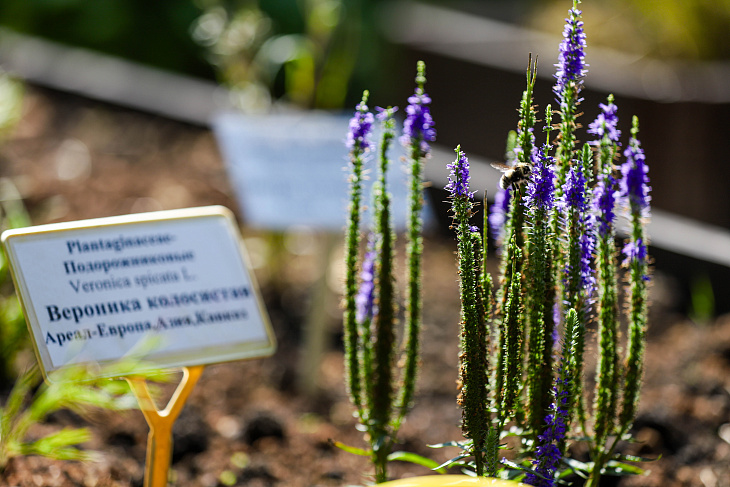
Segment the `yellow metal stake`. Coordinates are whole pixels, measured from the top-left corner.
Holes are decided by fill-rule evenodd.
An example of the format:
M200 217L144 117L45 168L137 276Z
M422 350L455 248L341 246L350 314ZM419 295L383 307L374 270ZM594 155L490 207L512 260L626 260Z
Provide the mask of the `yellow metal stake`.
M204 368L203 364L197 366L183 367L183 377L165 409L158 410L151 396L146 380L142 378L126 378L134 394L138 401L142 412L150 428L148 439L145 473L144 487L166 487L168 482L168 475L172 451L172 428L188 397L201 375Z

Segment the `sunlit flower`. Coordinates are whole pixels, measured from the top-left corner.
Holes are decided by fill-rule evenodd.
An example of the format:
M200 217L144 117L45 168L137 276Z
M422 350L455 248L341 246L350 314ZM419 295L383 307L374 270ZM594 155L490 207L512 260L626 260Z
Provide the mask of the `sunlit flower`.
M561 95L566 85L570 82L574 82L579 85L587 72L585 60L586 37L583 27L583 21L581 20L581 11L576 8L577 2L575 2L573 7L569 12L569 16L566 20L563 35L563 40L560 45L559 58L555 77L557 81L553 89L556 94Z
M563 196L561 202L562 207L578 214L577 221L578 227L576 231L579 236L578 241L580 253L580 269L571 268L570 262L566 264L565 274L571 279L580 279L581 288L586 296L591 296L595 286L595 277L591 267L595 245L595 234L593 230L595 223L595 216L589 212L586 181L581 164L570 168L563 188Z
M534 159L535 161L532 171L532 176L527 184L526 194L524 198L525 204L529 207L534 207L542 209L548 209L552 208L554 200L554 173L552 167L552 157L546 157L541 149L537 149Z
M615 208L617 192L615 189L616 181L611 175L599 174L597 183L593 190L592 208L596 219L597 230L602 237L606 236L612 227L615 216Z
M622 178L620 182L620 198L622 203L629 208L632 213L639 214L646 216L651 198L649 195L650 188L649 186L648 167L645 160L645 156L639 141L633 137L628 146L624 152L625 161L621 166Z
M495 199L490 208L489 221L489 227L498 243L502 241L504 234L504 228L509 208L511 197L511 189L502 190L500 187L495 194Z
M410 145L419 142L422 153L427 153L430 149L428 142L434 142L436 137L436 132L433 119L431 115L429 106L431 102L431 98L419 87L412 96L408 98L409 105L406 108L406 117L403 127L403 135L400 142L404 145Z
M363 152L372 148L372 143L368 140L374 120L373 114L368 111L368 107L364 102L360 102L356 107L355 115L350 119L349 126L349 130L346 142L346 146L351 150L355 150Z
M361 275L361 281L358 293L355 298L356 306L356 319L358 323L363 323L372 319L377 312L374 302L375 292L375 263L377 255L375 248L375 243L373 235L371 235L368 244L368 248L363 260Z
M471 198L475 192L469 192L469 181L470 179L468 159L462 151L458 151L457 159L446 167L451 171L448 177L449 181L445 187L452 198L463 197Z
M570 396L570 381L565 377L561 366L553 388L554 401L551 405L549 414L545 418L545 428L538 438L538 445L535 452L535 457L532 463L535 467L535 471L539 476L532 473L528 474L525 479L525 483L538 487L555 487L554 475L560 463L562 457L559 446L565 439L567 429L566 425Z
M607 104L600 103L599 106L602 110L594 121L589 126L587 132L596 136L600 140L606 135L611 142L618 142L621 132L617 127L618 125L617 107L612 101Z

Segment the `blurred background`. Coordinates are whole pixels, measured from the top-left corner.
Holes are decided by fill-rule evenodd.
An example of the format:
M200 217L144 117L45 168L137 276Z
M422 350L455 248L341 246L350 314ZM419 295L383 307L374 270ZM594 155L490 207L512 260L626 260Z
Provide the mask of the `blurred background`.
M240 409L256 398L285 419L284 407L300 398L287 394L301 387L301 371L321 367L315 380L319 395L304 407L340 427L352 421L349 405L342 405L340 278L339 236L301 227L285 232L253 232L241 211L212 126L220 111L257 115L321 110L350 114L365 88L371 91L371 106L405 103L413 89L416 61L425 60L438 141L425 173L433 183L428 194L442 221L429 237L425 270L430 295L440 297L428 302L424 363L439 364L423 382L422 393L439 414L425 408L406 436L414 443L442 441L450 435L431 423L438 416L451 428L458 422L452 396L455 375L449 371L457 354L454 311L458 308L453 259L453 236L448 228L443 184L457 143L469 154L475 183L493 195L499 175L486 162L504 158L507 133L516 127L518 105L524 86L529 52L539 60L535 101L541 114L553 102L553 66L570 0L473 0L469 1L335 0L0 0L0 167L0 214L3 228L218 203L236 211L280 346L276 359L260 363L242 380L238 366L215 368L207 382L213 392L199 395L200 417L223 436L244 426L230 402ZM663 385L648 397L666 417L649 417L657 441L649 442L649 453L685 455L693 479L707 458L727 467L728 449L717 448L717 427L728 435L730 342L727 325L710 326L719 314L730 311L730 166L724 145L730 125L730 0L585 0L581 5L588 41L582 124L587 127L610 92L615 95L625 144L632 115L640 116L642 142L650 168L654 217L650 228L655 262L650 338L655 356L691 376L682 387L662 381L679 374L658 368L651 379ZM4 261L0 261L1 376L10 376L18 354L33 361L23 320ZM290 430L317 431L316 442L288 452L282 466L301 457L306 471L309 451L324 459L330 433L309 419L281 420ZM122 423L101 444L122 450L144 444L145 426L141 423L131 434ZM221 469L202 458L191 470L192 478ZM693 413L707 429L703 437L686 417ZM667 433L681 426L687 429L681 442ZM319 337L305 335L318 323L326 329ZM706 380L705 370L717 370L717 380ZM704 358L718 361L716 368L701 364ZM143 446L134 451L139 464L144 457ZM700 449L689 438L708 439Z
M558 43L570 2L566 0L403 1L399 0L115 0L0 0L0 66L30 84L137 109L208 128L217 111L233 108L249 115L296 109L352 110L364 89L370 89L372 106L404 102L412 88L416 60L425 59L439 146L448 152L459 143L473 159L503 160L506 135L517 123L516 107L523 88L528 52L539 60L535 100L541 110L555 98L551 90ZM609 92L615 95L625 139L634 113L641 119L641 138L651 167L653 208L690 221L690 226L657 228L657 248L657 266L673 266L683 283L708 282L715 286L715 295L725 291L730 215L730 165L722 143L730 124L730 0L690 0L657 2L650 0L586 0L581 5L588 35L587 60L590 66L583 93L583 126L593 120ZM433 158L429 177L437 183L445 178L445 160ZM726 233L705 236L696 223L714 225ZM139 71L111 62L117 57L154 71ZM498 175L489 170L484 185L491 193ZM679 242L689 234L703 237ZM655 224L664 221L658 212Z
M233 104L247 112L268 111L275 102L308 108L348 109L358 102L362 89L371 89L373 106L402 99L411 88L415 58L426 60L441 145L451 148L460 142L470 153L501 160L506 132L514 127L528 51L539 57L537 103L542 107L552 101L551 80L558 44L544 41L558 37L570 3L566 0L491 0L412 2L389 0L164 0L149 2L142 0L1 0L0 25L15 32L101 52L190 77L217 82L231 89ZM643 141L652 166L655 206L730 229L730 192L725 190L730 169L722 149L730 99L730 38L730 0L680 0L657 3L651 0L583 1L582 5L589 45L587 56L590 66L584 94L584 125L593 119L609 91L615 93L625 134L632 114L641 116Z
M415 60L425 59L441 147L450 148L460 143L470 154L490 160L502 160L506 133L515 127L517 102L523 89L528 52L539 58L539 80L535 99L541 109L554 98L551 89L560 31L571 2L563 0L482 1L318 0L96 0L0 0L0 50L6 70L41 86L62 69L39 68L30 76L23 72L39 49L14 56L20 43L15 33L109 55L196 80L227 87L225 103L247 113L266 113L279 106L347 111L356 104L363 89L370 89L372 106L404 99L411 89ZM616 96L622 128L627 135L631 114L640 116L643 142L651 167L654 207L730 230L730 169L721 143L725 137L730 96L730 0L663 1L660 7L652 0L588 1L581 3L588 34L587 60L590 66L584 93L584 126L594 118L609 92ZM114 88L131 95L116 98L144 109L160 87L131 78L127 87ZM87 92L93 98L96 85L121 85L120 77L93 70L95 58L89 58ZM165 78L169 105L193 104L195 96L177 89L173 78ZM186 119L206 126L216 107L211 107ZM68 91L87 94L78 81L66 82ZM74 65L75 76L84 78L84 63Z

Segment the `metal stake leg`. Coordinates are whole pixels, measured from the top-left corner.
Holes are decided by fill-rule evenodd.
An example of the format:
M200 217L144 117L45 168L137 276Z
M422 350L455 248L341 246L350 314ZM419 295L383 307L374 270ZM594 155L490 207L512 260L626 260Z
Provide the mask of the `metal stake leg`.
M126 378L134 394L138 401L142 412L150 428L148 439L144 487L166 487L167 483L172 451L172 428L186 401L201 375L205 366L200 366L183 367L183 377L165 409L158 410L151 396L146 380L142 378Z

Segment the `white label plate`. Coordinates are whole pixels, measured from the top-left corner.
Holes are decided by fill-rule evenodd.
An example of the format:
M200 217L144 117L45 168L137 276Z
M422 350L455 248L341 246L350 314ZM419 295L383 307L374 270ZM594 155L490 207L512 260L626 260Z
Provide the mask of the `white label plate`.
M227 209L220 206L149 213L17 229L4 232L2 238L44 375L72 364L108 364L124 358L137 358L161 368L197 365L264 356L273 353L275 344L269 321L260 299L234 219Z

